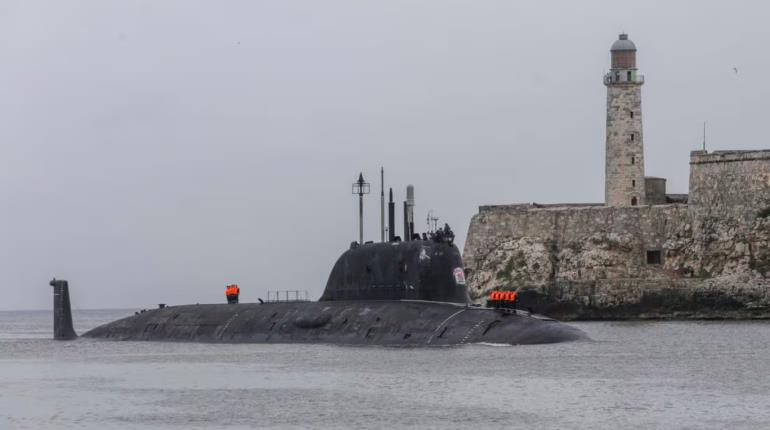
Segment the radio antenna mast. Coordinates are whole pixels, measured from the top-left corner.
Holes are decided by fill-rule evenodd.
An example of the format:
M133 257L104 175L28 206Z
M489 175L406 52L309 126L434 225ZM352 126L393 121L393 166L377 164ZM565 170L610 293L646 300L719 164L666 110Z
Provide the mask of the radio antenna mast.
M381 225L381 242L385 242L385 206L384 183L384 167L381 167Z
M431 209L428 213L426 219L426 220L428 227L429 232L432 233L436 231L439 218L439 217L433 215L433 210Z

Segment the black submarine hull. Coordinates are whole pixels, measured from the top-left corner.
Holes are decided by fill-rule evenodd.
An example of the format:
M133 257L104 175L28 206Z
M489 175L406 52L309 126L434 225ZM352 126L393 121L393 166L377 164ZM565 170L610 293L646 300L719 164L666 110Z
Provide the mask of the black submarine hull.
M532 315L528 312L479 307L469 304L462 260L458 248L445 238L453 236L447 226L444 232L435 236L433 240L422 240L359 245L355 243L339 257L329 276L323 296L318 302L285 302L250 304L211 304L174 306L143 312L103 325L85 333L84 337L121 340L251 343L317 343L351 345L409 345L436 346L475 343L516 344L543 344L576 340L586 337L580 330L542 316ZM59 314L69 314L69 304L59 300L59 306L67 306Z
M100 326L84 334L83 337L133 341L167 341L245 343L317 343L346 345L425 346L439 346L478 343L507 344L542 344L577 340L585 337L582 331L548 318L521 311L515 312L450 303L403 300L382 300L363 303L358 301L298 302L226 305L212 304L173 306L141 313Z

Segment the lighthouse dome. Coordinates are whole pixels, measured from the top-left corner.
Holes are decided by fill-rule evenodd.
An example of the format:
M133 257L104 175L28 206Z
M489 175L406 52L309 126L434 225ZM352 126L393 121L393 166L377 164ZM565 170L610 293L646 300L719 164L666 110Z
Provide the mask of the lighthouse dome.
M636 69L636 52L637 50L635 45L632 41L628 39L628 34L622 33L616 41L612 44L610 52L611 52L611 65L612 69Z
M614 52L619 51L635 51L637 50L635 45L632 41L628 39L628 34L623 33L619 35L619 38L612 45L610 50Z

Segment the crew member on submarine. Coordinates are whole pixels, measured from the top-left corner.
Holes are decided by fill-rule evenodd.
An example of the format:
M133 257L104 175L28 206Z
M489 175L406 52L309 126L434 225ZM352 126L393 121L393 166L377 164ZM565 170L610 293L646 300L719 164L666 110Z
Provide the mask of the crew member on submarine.
M227 304L238 304L239 300L239 296L240 290L237 284L227 285L225 293L227 300Z

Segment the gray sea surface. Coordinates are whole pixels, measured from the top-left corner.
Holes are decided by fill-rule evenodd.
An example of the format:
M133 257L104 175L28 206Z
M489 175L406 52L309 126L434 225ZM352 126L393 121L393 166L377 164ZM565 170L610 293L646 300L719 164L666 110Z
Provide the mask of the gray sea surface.
M663 429L770 429L770 322L613 322L573 323L588 333L592 340L550 345L524 346L472 345L431 349L421 348L349 347L322 345L251 345L133 342L80 339L71 342L51 341L51 311L0 312L0 429L65 429L314 428L378 429L382 428ZM134 312L128 310L83 310L73 313L78 333Z

